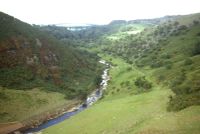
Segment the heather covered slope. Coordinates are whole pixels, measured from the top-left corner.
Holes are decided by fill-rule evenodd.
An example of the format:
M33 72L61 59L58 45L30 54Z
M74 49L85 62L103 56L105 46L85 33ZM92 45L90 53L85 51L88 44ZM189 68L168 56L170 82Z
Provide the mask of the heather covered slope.
M38 112L38 108L41 111L55 107L62 105L67 102L67 100L76 98L80 100L85 98L90 92L96 88L101 72L101 65L99 64L97 55L80 50L68 47L68 44L61 43L61 42L52 36L32 26L4 13L0 12L0 122L12 121L24 119L27 115L22 113L28 113L29 116Z

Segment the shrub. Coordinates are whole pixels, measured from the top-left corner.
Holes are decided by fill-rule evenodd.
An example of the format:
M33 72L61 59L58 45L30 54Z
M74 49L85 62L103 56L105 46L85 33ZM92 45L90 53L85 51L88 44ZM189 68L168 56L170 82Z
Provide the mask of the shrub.
M178 30L183 31L183 30L187 30L187 26L183 25L182 25L178 27Z
M168 64L164 67L166 67L166 69L171 69L172 68L172 64Z
M184 65L190 65L194 62L189 58L187 58L186 60L185 58Z
M179 24L178 20L177 22L176 20L174 23L174 26L178 26Z
M126 85L124 86L129 86L130 84L129 80L128 82L127 80L124 84Z
M200 32L199 32L195 35L200 36Z
M3 91L1 92L0 93L0 100L7 100L8 98L8 97Z
M177 96L175 97L171 97L169 103L168 107L167 108L168 111L178 111L187 107L183 102L183 97L181 96Z
M193 48L191 52L192 54L192 56L199 55L200 53L200 41L199 41L195 43Z
M173 86L172 91L178 95L189 94L191 91L191 87L187 85L179 85L174 87Z
M160 56L162 57L160 58L166 59L170 59L172 57L168 54L164 54Z
M163 62L165 63L162 65L164 65L166 69L171 69L173 65L174 64L170 61L168 60Z
M122 82L121 81L120 86L123 86L124 84L124 82Z
M119 88L115 91L119 92L121 90Z
M140 88L142 88L146 90L150 89L151 87L152 89L152 83L149 82L149 80L148 82L144 76L142 77L138 77L135 82L135 85Z
M199 21L198 20L194 20L193 23L194 25L198 25L199 23Z
M169 111L178 111L193 105L200 105L200 100L199 102L200 96L200 94L199 94L193 93L195 94L184 95L180 95L172 97L171 95L167 109Z
M102 80L101 76L96 76L94 80L95 85L99 85L99 84Z
M165 80L165 76L161 74L161 75L158 76L158 80L161 81Z
M151 68L158 68L162 66L163 66L163 62L161 61L153 61L151 65Z
M172 79L171 86L172 90L174 93L178 93L180 91L176 90L179 89L177 87L183 83L183 82L186 78L185 73L183 72L181 72L181 74L177 76L173 81Z
M132 67L128 67L127 70L128 72L132 70Z
M128 65L129 64L133 64L133 61L129 60L127 60Z
M31 83L29 82L34 80L34 76L32 72L28 68L22 67L14 67L16 68L8 69L10 68L0 69L0 85L4 87L8 87L12 88L20 85L20 88L24 89L25 88L32 88L28 86L30 85L25 84L27 83Z
M139 63L136 63L136 66L140 68L144 67L145 65L144 64L140 62L141 63L137 62Z

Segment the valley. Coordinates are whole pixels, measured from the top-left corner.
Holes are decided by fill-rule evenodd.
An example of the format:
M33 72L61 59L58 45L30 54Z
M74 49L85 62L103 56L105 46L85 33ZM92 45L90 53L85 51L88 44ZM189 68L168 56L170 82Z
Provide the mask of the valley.
M116 67L113 67L110 71L111 80L109 84L108 88L105 92L104 97L93 106L73 117L63 122L52 127L46 129L41 132L46 134L63 133L69 133L98 134L102 133L109 134L153 134L157 133L159 134L163 133L178 134L189 134L187 133L196 134L199 132L199 119L200 106L193 106L178 112L167 112L166 108L168 104L169 100L168 95L174 94L167 87L163 86L158 86L152 79L153 86L152 90L141 94L137 94L136 88L131 82L139 76L144 75L150 79L152 78L148 71L141 70L133 67L131 71L126 70L131 66L124 61L123 59L113 58L111 63L116 64ZM120 83L125 81L130 80L131 89L125 85L120 87ZM110 56L105 56L105 59L110 59Z
M199 55L192 52L200 50L194 45L199 42L199 24L194 23L200 18L198 14L183 16L174 16L152 20L143 20L138 30L138 24L128 24L120 21L111 26L113 31L105 31L105 34L98 34L97 30L102 31L98 27L93 31L92 40L85 40L85 44L81 45L82 48L92 52L98 53L101 58L110 62L113 66L109 73L111 79L105 92L102 99L90 108L71 118L61 123L42 131L42 133L50 134L57 133L72 133L99 134L103 133L108 134L174 134L198 134L200 130L199 103L199 72ZM85 30L85 34L90 33L92 29ZM130 26L134 28L125 28ZM122 32L121 29L127 29Z
M167 16L159 18L151 19L132 20L128 21L122 20L115 20L106 25L93 25L77 30L71 31L65 27L52 25L42 26L36 25L32 26L5 14L1 12L1 28L3 32L0 33L0 102L0 121L2 124L16 122L16 124L20 123L27 128L36 127L43 122L71 109L75 112L74 108L88 101L93 104L83 111L79 112L63 121L55 124L51 126L38 129L38 133L47 134L115 134L197 134L200 132L200 73L200 13L187 15ZM112 66L106 72L110 79L99 97L93 96L100 84L105 79L101 77L102 72L106 70L105 66L99 63L100 58L104 60Z

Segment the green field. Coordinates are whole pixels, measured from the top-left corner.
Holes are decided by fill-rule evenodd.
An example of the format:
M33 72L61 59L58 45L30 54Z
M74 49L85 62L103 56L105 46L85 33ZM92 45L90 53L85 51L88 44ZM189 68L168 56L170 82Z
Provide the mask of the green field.
M126 68L130 68L130 65L126 63L122 60L117 58L112 58L112 63L116 65L110 70L111 81L103 99L97 102L96 104L77 115L76 115L65 121L52 127L46 129L41 133L50 134L54 134L56 133L63 134L125 134L133 133L142 134L152 134L156 133L161 134L198 134L200 130L200 115L199 117L200 107L198 106L193 106L185 109L179 112L167 112L166 108L169 100L168 96L172 94L171 90L163 86L155 84L155 83L152 79L153 86L151 90L143 93L138 93L138 89L134 85L134 81L136 77L146 75L147 79L151 78L151 73L146 73L146 71L140 70L132 66L132 70ZM119 84L126 80L130 81L129 84L123 87ZM104 56L105 59L110 59L112 57Z
M121 26L118 31L118 32L115 33L108 36L106 36L104 37L110 40L119 40L124 38L129 35L134 35L141 32L142 31L150 25L140 24L126 24L128 25Z

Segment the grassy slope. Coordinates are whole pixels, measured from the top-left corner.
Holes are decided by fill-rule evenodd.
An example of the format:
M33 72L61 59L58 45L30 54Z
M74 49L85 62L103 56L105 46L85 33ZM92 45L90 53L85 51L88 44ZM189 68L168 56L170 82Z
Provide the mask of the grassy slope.
M60 93L52 92L46 92L41 90L37 88L30 90L25 91L19 90L12 90L5 88L0 87L1 98L0 99L1 114L0 115L1 119L0 122L5 122L18 121L22 121L31 117L38 114L49 111L49 112L53 109L54 109L63 105L69 104L74 102L75 101L65 99L65 95Z
M179 112L167 112L166 109L168 100L168 96L173 93L169 89L154 84L152 91L140 94L134 94L137 88L132 85L131 88L121 87L119 83L123 82L125 80L132 80L141 75L147 75L147 78L151 78L151 73L146 73L134 67L131 71L127 71L127 68L131 66L120 59L116 59L112 58L112 63L119 65L111 69L110 74L112 79L108 88L105 94L107 94L103 99L90 108L73 117L72 118L45 130L42 132L49 134L53 134L57 133L62 134L67 133L80 134L118 134L116 133L124 134L132 133L149 134L162 133L177 134L198 134L200 130L200 115L199 117L200 107L198 106L193 106L183 110ZM117 88L121 89L117 92ZM111 57L105 57L109 59ZM134 83L130 82L130 85ZM154 81L151 82L155 83Z
M107 45L107 49L106 47L102 49L106 53L119 56L131 64L135 64L140 67L148 71L154 71L153 78L157 79L156 83L160 83L164 84L172 89L176 95L172 97L170 101L169 110L179 110L191 105L199 105L199 99L200 95L199 91L200 87L199 81L200 77L199 73L200 49L200 30L200 23L197 23L197 19L199 22L199 14L192 14L194 15L181 16L175 17L173 21L166 21L161 23L157 26L146 29L139 34L132 36L127 36L124 40L120 40L117 42L112 42L112 45ZM173 25L177 23L178 25ZM185 26L181 25L184 24Z

